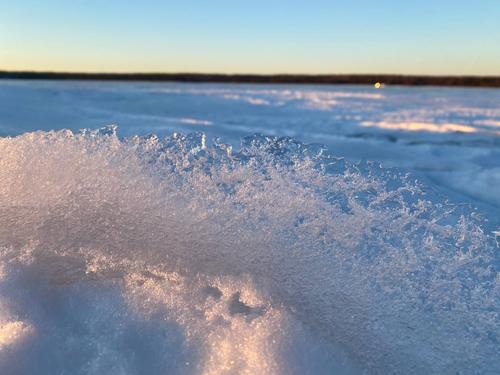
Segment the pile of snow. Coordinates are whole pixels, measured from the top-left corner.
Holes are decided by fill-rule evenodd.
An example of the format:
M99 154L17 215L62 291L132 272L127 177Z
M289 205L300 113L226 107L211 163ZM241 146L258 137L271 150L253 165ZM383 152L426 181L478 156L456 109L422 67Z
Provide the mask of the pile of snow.
M481 218L470 209L449 204L403 173L373 164L352 164L330 155L323 147L302 144L292 139L255 136L244 139L238 153L216 140L208 148L203 134L117 138L113 127L94 131L37 132L0 140L0 373L142 374L146 373L215 374L428 373L491 373L500 372L500 300L499 255L495 239L483 232Z

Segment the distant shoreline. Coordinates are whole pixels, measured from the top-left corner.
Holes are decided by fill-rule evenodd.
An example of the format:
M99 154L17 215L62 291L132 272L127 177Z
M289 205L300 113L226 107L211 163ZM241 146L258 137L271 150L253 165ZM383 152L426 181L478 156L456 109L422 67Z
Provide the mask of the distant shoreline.
M71 80L126 81L169 82L214 83L231 83L278 84L335 84L372 85L378 82L389 85L424 86L451 86L500 88L500 76L435 76L413 75L373 74L345 74L323 75L289 74L264 75L252 74L215 74L193 73L80 73L58 72L12 71L0 71L0 79L49 80Z

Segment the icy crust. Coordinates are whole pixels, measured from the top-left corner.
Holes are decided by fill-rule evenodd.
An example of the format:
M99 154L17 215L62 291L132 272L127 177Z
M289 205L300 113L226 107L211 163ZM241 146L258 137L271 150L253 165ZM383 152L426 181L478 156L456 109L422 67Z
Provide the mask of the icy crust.
M28 133L15 138L0 138L0 373L77 374L237 374L396 373L417 374L496 373L500 371L500 288L498 248L494 240L481 230L481 220L470 208L451 206L403 173L368 163L352 165L314 145L305 145L288 138L246 137L237 153L217 139L208 147L203 134L173 135L162 140L155 136L118 139L112 126L97 131Z

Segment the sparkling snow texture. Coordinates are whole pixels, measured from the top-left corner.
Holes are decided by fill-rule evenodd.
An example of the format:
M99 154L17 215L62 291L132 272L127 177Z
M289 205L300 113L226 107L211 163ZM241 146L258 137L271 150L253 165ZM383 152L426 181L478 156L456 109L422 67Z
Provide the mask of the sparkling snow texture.
M469 207L450 204L403 171L384 169L373 163L354 164L332 155L321 146L308 146L289 138L254 136L245 138L237 151L217 140L209 143L202 134L119 138L111 126L97 131L32 132L13 138L0 138L0 374L325 374L394 373L415 374L500 373L500 302L499 253L493 234L483 230L484 220Z

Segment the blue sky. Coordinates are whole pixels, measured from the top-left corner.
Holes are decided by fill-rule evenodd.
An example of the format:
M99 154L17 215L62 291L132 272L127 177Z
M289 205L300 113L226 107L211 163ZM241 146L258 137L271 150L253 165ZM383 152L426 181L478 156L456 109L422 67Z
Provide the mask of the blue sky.
M236 0L185 1L123 0L42 0L38 1L0 0L0 69L78 71L143 72L304 73L376 73L500 75L500 0L423 0L417 1L395 0L305 1L257 0L245 2Z

